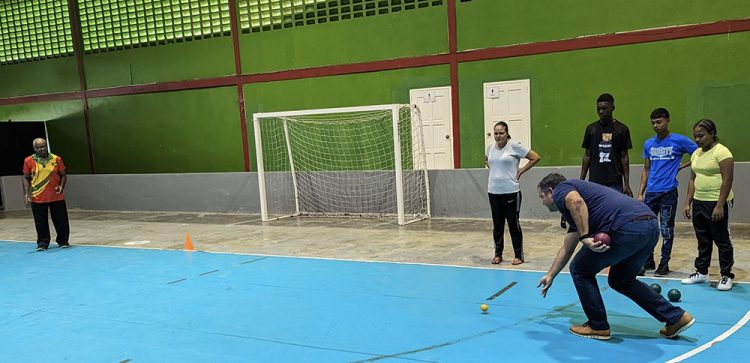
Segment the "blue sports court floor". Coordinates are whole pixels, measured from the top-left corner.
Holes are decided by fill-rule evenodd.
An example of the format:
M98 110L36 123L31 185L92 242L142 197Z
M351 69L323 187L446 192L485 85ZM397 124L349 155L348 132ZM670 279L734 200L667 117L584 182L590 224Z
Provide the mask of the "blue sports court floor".
M587 340L568 334L568 325L585 321L569 275L560 274L546 299L542 299L536 286L540 272L249 255L85 246L61 250L54 245L46 252L35 252L33 243L0 241L0 360L7 362L230 362L479 362L504 361L553 362L662 362L674 359L695 362L713 362L750 356L750 292L747 284L737 284L731 292L720 292L708 285L684 286L675 280L645 280L662 284L663 293L674 287L683 291L680 305L696 317L697 323L676 340L664 339L657 334L662 325L622 296L608 289L603 275L601 284L613 331L612 341ZM487 302L490 310L484 315L478 306Z

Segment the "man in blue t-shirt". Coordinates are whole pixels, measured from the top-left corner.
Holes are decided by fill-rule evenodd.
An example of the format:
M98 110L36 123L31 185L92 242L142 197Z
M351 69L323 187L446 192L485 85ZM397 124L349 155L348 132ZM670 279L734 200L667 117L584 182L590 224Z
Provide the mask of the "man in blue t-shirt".
M668 263L670 259L674 234L674 224L677 211L678 184L677 177L678 171L690 165L689 161L681 165L683 153L690 156L697 147L696 143L688 137L670 132L669 127L670 116L668 110L661 108L657 108L650 114L651 123L656 135L645 141L643 153L644 164L639 191L637 199L645 203L655 214L659 215L659 221L662 238L661 258L657 269L653 251L647 259L644 266L644 270L651 270L656 269L654 276L664 276L670 273Z
M571 258L579 242L584 245L570 264L569 270L588 321L580 325L570 326L570 332L575 335L595 339L610 339L610 328L596 276L605 267L610 266L608 282L613 289L629 298L658 320L667 324L659 331L664 337L673 338L696 322L690 314L668 302L645 283L635 278L646 258L652 251L658 239L659 231L655 215L645 204L607 187L581 180L568 180L560 174L551 173L538 183L538 192L543 204L551 211L560 211L569 226L567 235L549 270L540 280L538 286L545 297L555 278ZM609 234L611 241L608 245L591 237L599 231Z

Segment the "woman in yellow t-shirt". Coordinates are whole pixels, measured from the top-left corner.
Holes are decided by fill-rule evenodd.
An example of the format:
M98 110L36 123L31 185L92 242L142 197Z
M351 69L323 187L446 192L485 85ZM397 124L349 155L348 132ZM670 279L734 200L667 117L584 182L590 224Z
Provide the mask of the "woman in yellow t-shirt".
M716 126L712 120L702 119L693 126L693 134L698 147L691 156L691 177L688 185L687 198L685 204L684 214L687 219L691 219L698 243L698 255L695 261L695 272L688 277L682 280L682 284L692 284L708 282L708 271L711 260L713 244L715 243L718 249L721 278L717 286L717 290L726 291L732 289L732 280L735 276L732 271L734 261L733 252L733 247L729 231L729 212L731 208L733 197L732 187L734 166L733 157L728 148L718 142Z

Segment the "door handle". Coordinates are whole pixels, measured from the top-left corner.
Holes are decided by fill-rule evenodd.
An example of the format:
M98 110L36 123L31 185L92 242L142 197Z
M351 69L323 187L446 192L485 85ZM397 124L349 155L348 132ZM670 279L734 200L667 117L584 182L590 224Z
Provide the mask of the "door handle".
M446 134L445 137L446 139L450 139L450 135L448 134Z

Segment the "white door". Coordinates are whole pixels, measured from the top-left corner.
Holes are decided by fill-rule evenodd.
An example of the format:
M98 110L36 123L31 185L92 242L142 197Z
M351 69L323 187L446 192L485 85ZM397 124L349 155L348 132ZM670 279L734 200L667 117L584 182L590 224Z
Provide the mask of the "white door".
M452 122L451 91L450 87L416 89L410 90L410 103L419 107L423 125L423 137L425 145L427 164L428 169L453 169L453 145Z
M484 83L484 99L485 149L494 142L493 129L495 124L500 121L506 122L511 136L511 141L519 142L525 146L531 148L531 136L530 91L530 79L496 82ZM523 159L521 165L525 165L527 160Z

